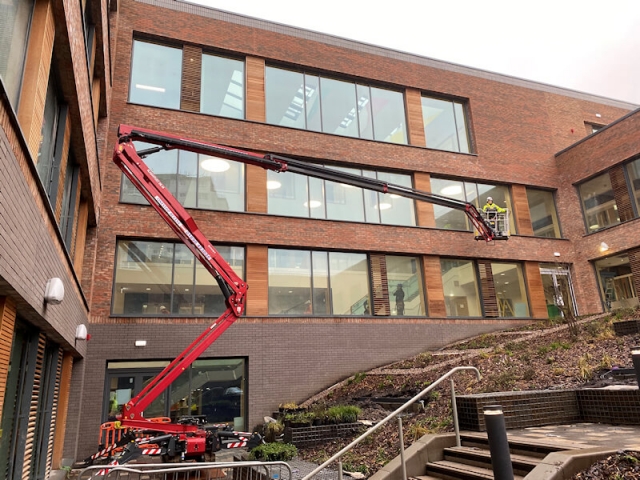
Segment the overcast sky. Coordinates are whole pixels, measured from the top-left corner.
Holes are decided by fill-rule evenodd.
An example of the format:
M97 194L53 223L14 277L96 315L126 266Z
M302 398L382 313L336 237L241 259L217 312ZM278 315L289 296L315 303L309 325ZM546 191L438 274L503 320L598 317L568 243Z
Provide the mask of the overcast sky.
M190 0L207 6L240 14L337 36L454 63L599 95L640 105L640 0L535 0L397 0L384 2L353 0L317 0L313 2L286 0Z

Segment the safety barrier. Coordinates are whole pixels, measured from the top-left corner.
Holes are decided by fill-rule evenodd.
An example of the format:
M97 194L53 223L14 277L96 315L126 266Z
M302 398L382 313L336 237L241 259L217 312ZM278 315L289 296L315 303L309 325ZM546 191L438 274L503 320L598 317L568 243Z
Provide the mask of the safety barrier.
M119 421L104 422L100 427L98 444L104 448L109 446L121 440L123 435L128 432L130 428L121 426ZM171 419L167 417L155 417L148 420L153 423L171 423Z

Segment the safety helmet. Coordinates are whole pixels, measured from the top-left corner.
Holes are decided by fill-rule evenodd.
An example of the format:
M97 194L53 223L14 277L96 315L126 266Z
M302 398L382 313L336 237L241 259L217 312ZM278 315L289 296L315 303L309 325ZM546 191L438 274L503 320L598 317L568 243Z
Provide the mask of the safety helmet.
M487 203L489 201L493 201L492 197L487 197Z

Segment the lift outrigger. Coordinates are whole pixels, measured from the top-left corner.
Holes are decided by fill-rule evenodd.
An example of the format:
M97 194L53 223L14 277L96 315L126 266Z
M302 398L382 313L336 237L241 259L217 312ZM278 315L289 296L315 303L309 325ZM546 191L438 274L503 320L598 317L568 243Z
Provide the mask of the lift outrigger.
M211 461L219 449L256 446L263 441L259 434L233 431L226 425L207 425L205 416L186 416L173 423L168 419L146 419L143 414L144 410L230 326L244 313L248 286L233 270L201 232L193 219L144 162L142 158L161 151L178 149L253 165L277 172L290 172L388 194L393 194L450 208L464 211L474 227L476 239L488 242L508 239L508 216L491 212L489 217L478 210L473 204L399 185L336 170L273 154L264 155L127 125L120 125L113 160L149 203L216 280L225 298L226 311L133 398L124 405L120 414L103 428L119 435L111 435L108 444L101 444L98 452L84 461L90 464L99 459L112 459L112 464L123 464L142 454L161 456L164 461L177 461L193 458ZM135 141L156 145L137 152Z

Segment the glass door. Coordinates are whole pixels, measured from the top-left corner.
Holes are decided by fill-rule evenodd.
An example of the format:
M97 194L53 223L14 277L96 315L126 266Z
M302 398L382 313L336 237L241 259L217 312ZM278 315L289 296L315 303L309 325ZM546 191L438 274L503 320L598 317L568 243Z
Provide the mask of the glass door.
M570 274L568 269L564 267L549 267L541 266L540 270L548 313L550 319L564 318L566 310L576 314L575 299L571 283Z

